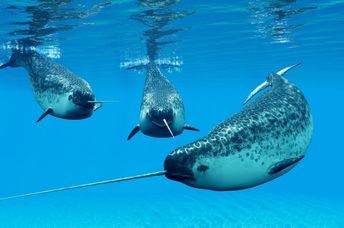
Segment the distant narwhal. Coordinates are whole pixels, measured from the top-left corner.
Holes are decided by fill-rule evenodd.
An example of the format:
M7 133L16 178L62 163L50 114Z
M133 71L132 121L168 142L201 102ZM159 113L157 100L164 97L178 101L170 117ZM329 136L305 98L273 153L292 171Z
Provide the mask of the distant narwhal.
M94 111L101 107L101 101L96 101L95 96L91 89L90 85L84 80L80 78L63 66L51 61L34 51L24 52L14 51L8 63L0 66L0 70L7 67L24 67L27 71L29 73L31 85L34 96L44 112L37 121L38 122L49 114L56 117L67 119L82 119L90 117Z
M174 87L160 71L155 63L148 63L147 69L147 73L141 106L139 123L128 136L129 141L140 129L143 134L155 137L173 137L182 133L184 129L198 131L199 130L189 125L185 124L185 113L182 99Z
M312 138L313 126L310 108L304 96L300 90L281 76L289 70L297 65L285 68L274 74L270 74L265 82L256 88L249 96L245 103L261 90L270 85L271 89L257 98L239 112L217 126L205 137L192 143L175 150L166 157L163 171L128 177L73 186L1 198L1 200L24 197L98 185L149 177L163 175L170 179L178 181L193 187L220 191L244 189L259 185L278 177L289 171L303 158Z

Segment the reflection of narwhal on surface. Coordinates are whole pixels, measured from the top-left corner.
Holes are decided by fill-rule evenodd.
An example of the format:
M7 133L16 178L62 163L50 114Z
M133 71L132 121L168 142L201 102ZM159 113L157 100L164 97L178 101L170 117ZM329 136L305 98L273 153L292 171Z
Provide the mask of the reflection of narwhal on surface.
M293 43L293 31L303 26L303 23L295 23L301 20L293 20L292 17L302 14L311 10L317 9L317 7L312 5L308 6L302 6L302 4L297 4L298 0L280 0L260 1L252 0L248 2L248 9L252 14L250 17L250 22L256 27L258 36L264 38L270 38L272 43Z
M296 65L282 69L276 73L268 76L266 81L255 89L249 96L246 102L263 89L270 86L270 89L246 106L239 112L217 126L205 137L194 142L176 149L166 157L163 171L85 184L13 196L0 198L2 200L24 197L93 186L148 177L164 175L168 178L196 188L222 191L243 189L252 187L262 184L278 177L288 172L302 160L311 141L313 130L313 123L309 105L301 91L282 76Z
M165 26L170 22L188 15L185 11L177 12L169 7L178 1L147 1L143 0L138 2L145 9L141 12L131 15L131 18L140 22L149 28L144 34L147 38L146 42L147 56L148 61L144 64L140 64L129 67L126 69L146 69L146 77L143 96L141 106L139 123L128 136L128 140L134 136L140 130L143 134L155 137L173 137L182 133L184 129L197 131L199 130L189 125L185 124L185 116L184 105L181 97L175 88L168 79L164 76L159 68L164 67L174 67L175 65L169 61L164 61L157 59L158 53L162 46L174 42L170 40L159 40L169 35L174 34L184 29L166 29Z
M23 67L28 71L34 96L44 112L37 121L38 122L49 114L54 116L66 119L81 119L89 117L93 114L94 111L101 107L102 102L96 101L95 96L92 91L90 85L84 80L78 77L66 68L61 65L51 61L34 51L30 51L26 53L22 53L15 50L9 62L1 66L0 69L7 67Z

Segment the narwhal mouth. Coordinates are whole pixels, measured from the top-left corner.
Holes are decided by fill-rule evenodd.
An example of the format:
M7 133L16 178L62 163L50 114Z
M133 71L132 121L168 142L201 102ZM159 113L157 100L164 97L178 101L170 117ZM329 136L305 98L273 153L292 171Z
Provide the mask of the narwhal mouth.
M163 128L166 128L166 124L170 126L173 122L171 121L166 121L166 122L165 124L165 121L161 121L161 123L159 120L159 122L152 120L151 121L155 126Z
M95 104L95 97L93 93L87 92L76 90L78 91L74 91L72 95L70 95L68 99L73 101L74 104L84 109L93 109Z
M156 121L152 121L153 125L154 125L160 128L166 128L168 131L170 135L170 136L174 138L175 136L175 135L172 130L170 126L171 126L172 122L173 121L168 122L164 117L163 122L163 124L155 122Z
M165 160L164 165L164 170L166 171L165 176L169 179L181 182L194 181L195 181L195 178L192 170L188 164L189 163L187 155L183 154L178 154L180 155L173 155L175 156L168 155Z
M95 105L94 101L88 102L90 101L86 101L86 103L84 102L80 103L82 102L78 103L74 103L84 109L93 109Z
M173 122L174 117L172 109L154 108L147 112L147 118L155 125L162 128L166 128L166 122L167 124L167 125L171 125Z
M176 181L182 182L189 181L194 181L195 179L193 175L193 174L189 173L191 174L183 173L178 173L168 172L168 170L165 174L165 176L169 179Z

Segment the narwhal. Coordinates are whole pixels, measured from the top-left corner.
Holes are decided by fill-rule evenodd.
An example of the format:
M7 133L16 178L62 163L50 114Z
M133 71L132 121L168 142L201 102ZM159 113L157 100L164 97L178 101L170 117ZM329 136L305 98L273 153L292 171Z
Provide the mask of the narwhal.
M245 105L256 94L267 87L271 87L267 92L258 97L240 111L214 128L207 136L190 144L177 149L167 156L164 166L166 178L179 181L193 187L220 191L245 189L259 185L276 178L290 171L298 162L304 158L307 149L311 141L313 130L313 124L310 108L302 92L282 75L299 64L284 68L276 73L271 73L264 82L252 91L244 103Z
M73 186L25 194L0 198L3 200L49 193L136 179L154 176L164 175L169 179L181 182L192 187L221 191L245 189L262 184L278 177L288 172L302 160L311 141L313 129L312 117L310 108L302 92L282 76L299 63L274 73L269 74L265 82L253 90L245 102L246 103L256 94L265 88L271 87L268 91L258 97L233 116L218 125L205 137L194 142L176 149L167 156L164 163L164 170L157 172Z
M90 117L94 111L101 107L103 101L96 101L95 96L88 82L80 78L63 66L57 63L51 61L37 52L32 50L21 52L23 51L14 50L9 62L0 66L0 70L7 67L24 67L27 71L30 77L30 81L33 93L38 103L43 110L43 114L38 118L37 123L49 114L56 117L67 119L82 119Z
M199 130L185 123L185 114L183 101L176 89L171 83L161 72L154 60L147 64L147 74L145 82L143 96L141 106L139 122L130 133L127 140L130 140L134 135L140 131L146 135L156 137L173 137L182 133L184 129L188 130L199 131Z

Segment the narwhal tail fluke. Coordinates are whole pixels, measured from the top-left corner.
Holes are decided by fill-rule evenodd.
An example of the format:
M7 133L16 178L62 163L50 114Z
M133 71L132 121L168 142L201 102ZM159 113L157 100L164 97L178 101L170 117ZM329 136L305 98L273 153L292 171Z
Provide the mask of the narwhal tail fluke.
M10 66L10 63L6 63L2 65L1 64L0 69L3 69Z
M31 196L39 195L57 192L62 191L77 189L95 186L100 185L108 184L117 182L126 181L137 179L145 178L149 177L165 175L166 171L157 171L159 172L155 172L144 174L133 176L108 180L78 185L53 189L23 194L5 197L0 198L0 201L18 198L30 197Z
M257 87L252 91L244 102L243 104L245 105L248 101L252 99L257 93L263 90L269 86L271 86L269 82L267 81L265 81ZM275 73L276 75L283 76L285 73L294 68L297 66L298 66L302 63L298 63L291 66L287 67L286 67L279 71Z
M246 99L243 104L245 105L247 102L253 98L255 94L256 94L270 85L269 84L267 81L264 81L264 82L253 90Z
M120 101L114 100L108 100L106 101L88 101L88 103L92 103L94 104L94 108L93 111L96 111L104 105L102 104L111 103L115 103Z
M20 54L18 52L14 52L11 57L9 61L7 63L0 65L0 69L3 69L9 67L17 67L20 65L17 62L17 57L18 59Z

